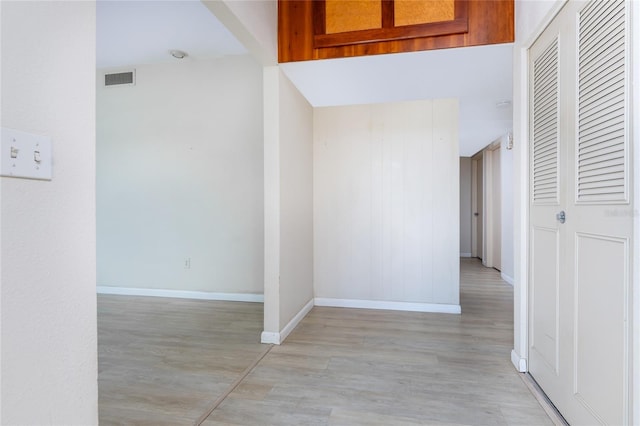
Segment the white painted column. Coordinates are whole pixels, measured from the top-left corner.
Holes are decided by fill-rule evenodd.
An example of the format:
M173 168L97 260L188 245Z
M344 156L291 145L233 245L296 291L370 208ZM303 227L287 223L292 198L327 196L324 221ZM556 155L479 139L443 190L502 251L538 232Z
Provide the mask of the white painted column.
M261 337L263 343L280 344L313 307L313 152L313 108L277 66L264 67L264 134L265 246L264 331Z
M263 75L264 109L264 266L264 329L261 339L262 343L280 343L278 335L280 331L279 317L280 305L280 118L279 95L279 75L280 71L278 66L264 67Z

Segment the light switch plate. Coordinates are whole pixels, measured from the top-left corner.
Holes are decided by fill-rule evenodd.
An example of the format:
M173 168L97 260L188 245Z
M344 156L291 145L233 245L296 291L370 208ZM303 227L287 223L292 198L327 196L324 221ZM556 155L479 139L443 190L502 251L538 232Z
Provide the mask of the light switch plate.
M10 177L46 180L52 180L52 146L50 137L32 134L16 130L5 128L1 128L0 165L0 175Z

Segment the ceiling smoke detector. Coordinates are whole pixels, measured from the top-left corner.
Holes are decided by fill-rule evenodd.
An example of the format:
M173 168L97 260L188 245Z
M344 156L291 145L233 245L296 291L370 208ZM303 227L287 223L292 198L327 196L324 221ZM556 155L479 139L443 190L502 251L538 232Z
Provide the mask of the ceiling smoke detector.
M170 52L171 56L177 59L183 59L188 56L186 52L178 50L171 50Z

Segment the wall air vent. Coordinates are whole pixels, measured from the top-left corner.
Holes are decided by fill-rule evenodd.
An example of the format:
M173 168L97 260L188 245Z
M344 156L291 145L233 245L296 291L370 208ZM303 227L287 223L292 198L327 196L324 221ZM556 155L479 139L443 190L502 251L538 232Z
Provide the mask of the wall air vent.
M135 70L131 71L114 73L109 73L105 74L105 86L128 85L135 85Z

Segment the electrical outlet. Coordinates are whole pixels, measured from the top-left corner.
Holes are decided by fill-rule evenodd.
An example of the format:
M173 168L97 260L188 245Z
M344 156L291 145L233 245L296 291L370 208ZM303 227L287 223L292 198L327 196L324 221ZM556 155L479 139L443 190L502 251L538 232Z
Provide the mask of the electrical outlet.
M184 269L191 269L191 258L185 258L184 263Z

